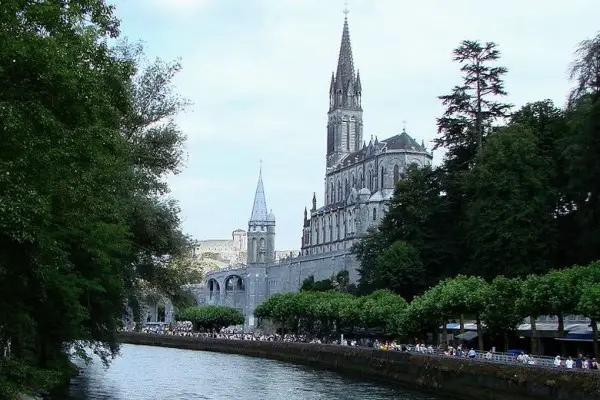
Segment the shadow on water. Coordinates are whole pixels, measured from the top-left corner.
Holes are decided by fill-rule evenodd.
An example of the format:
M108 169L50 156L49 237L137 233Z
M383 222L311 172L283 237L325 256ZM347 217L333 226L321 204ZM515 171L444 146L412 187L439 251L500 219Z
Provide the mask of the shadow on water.
M50 400L159 400L166 399L189 400L240 398L246 400L352 400L356 399L383 400L440 400L438 396L428 393L423 393L371 381L359 380L330 371L271 360L235 355L145 346L123 345L120 357L114 360L110 368L105 369L98 360L87 366L82 364L82 374L72 380L72 384L63 392L52 396Z

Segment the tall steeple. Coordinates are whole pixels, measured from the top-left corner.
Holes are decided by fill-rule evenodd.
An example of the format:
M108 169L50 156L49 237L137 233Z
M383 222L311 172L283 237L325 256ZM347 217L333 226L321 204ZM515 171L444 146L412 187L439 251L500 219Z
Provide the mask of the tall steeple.
M348 19L348 11L346 8L343 26L341 42L339 50L337 68L332 75L329 94L330 96L328 116L327 147L327 169L332 168L347 155L360 149L362 141L362 108L361 104L362 86L359 73L355 69L350 38Z
M259 170L259 176L256 189L252 211L250 219L250 223L255 222L262 222L267 220L267 209L266 200L264 192L263 182L262 177L262 164Z
M275 259L275 229L276 221L273 212L267 212L267 208L262 176L262 160L256 189L252 211L248 225L248 229L247 236L248 240L247 247L247 264L252 265L273 263Z

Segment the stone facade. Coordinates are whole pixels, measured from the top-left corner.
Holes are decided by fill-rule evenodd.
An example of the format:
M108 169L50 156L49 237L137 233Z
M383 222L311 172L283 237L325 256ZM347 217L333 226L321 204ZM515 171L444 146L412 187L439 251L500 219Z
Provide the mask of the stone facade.
M342 271L348 271L351 284L358 281L358 261L350 252L352 245L372 227L377 225L386 211L386 204L391 199L395 185L410 165L424 166L431 164L432 154L405 132L380 141L372 136L368 144L363 141L362 97L362 85L359 72L354 70L354 66L347 18L345 17L337 69L331 78L328 116L324 206L318 207L314 192L310 212L305 208L300 255L276 260L275 251L275 217L270 211L268 214L261 173L259 178L248 228L247 266L208 272L205 284L191 287L200 303L227 305L243 311L246 317L245 328L250 329L255 327L253 313L256 306L272 294L297 291L305 279L312 275L315 280L327 279Z

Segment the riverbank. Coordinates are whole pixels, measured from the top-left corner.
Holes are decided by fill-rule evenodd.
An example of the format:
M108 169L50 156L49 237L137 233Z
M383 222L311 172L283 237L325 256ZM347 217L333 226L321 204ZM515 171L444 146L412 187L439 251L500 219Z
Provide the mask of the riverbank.
M465 400L538 400L563 399L600 400L600 382L598 373L593 371L569 371L516 364L498 364L482 361L431 356L343 346L279 342L244 341L159 335L130 332L122 332L119 339L124 343L216 352L267 358L301 364L305 364L383 381L427 390Z

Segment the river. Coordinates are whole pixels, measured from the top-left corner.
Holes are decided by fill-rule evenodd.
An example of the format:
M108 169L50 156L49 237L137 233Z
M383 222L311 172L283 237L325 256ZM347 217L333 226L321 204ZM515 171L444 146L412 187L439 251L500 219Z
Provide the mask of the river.
M134 345L122 345L121 356L114 360L109 368L105 369L99 361L83 367L82 374L75 378L66 392L54 396L52 400L205 400L209 399L282 400L348 400L357 399L382 400L386 399L405 400L439 400L435 396L347 378L339 374L271 360L216 353Z

